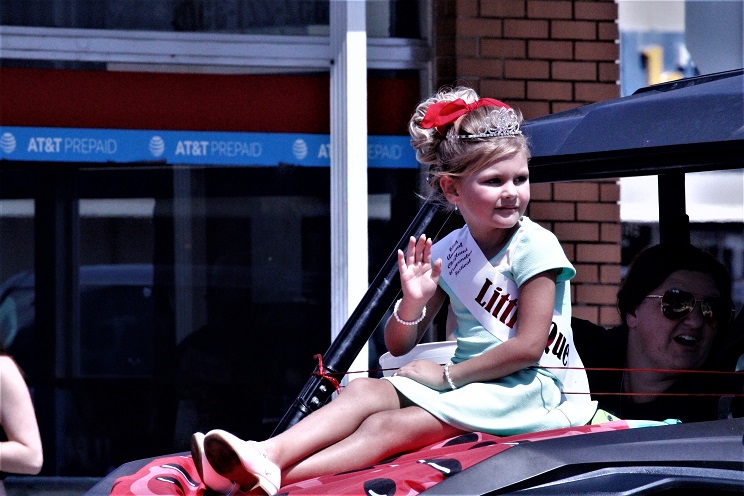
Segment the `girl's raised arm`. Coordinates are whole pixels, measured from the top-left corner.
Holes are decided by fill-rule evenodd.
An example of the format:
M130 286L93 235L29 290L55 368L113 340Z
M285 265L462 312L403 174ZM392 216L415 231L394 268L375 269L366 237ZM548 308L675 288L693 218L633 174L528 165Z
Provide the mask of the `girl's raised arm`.
M433 318L438 312L445 299L445 293L437 287L441 270L441 260L431 261L431 254L432 240L423 235L417 239L411 236L405 255L402 250L398 250L398 262L403 298L396 303L393 315L387 321L385 331L385 342L388 349L394 356L399 356L408 352L416 345Z

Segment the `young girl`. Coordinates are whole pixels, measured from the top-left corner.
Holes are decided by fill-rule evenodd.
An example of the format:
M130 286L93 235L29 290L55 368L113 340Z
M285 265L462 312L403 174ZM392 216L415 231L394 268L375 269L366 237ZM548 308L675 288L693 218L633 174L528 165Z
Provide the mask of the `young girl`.
M193 458L205 484L219 491L259 489L274 495L280 486L317 476L362 468L401 452L412 451L470 430L502 435L587 424L597 409L586 394L563 394L588 392L585 375L573 347L570 325L570 294L568 283L575 273L554 235L524 216L530 197L527 143L520 130L521 115L495 99L480 99L472 89L459 87L439 93L419 105L408 126L419 162L427 167L433 200L459 210L467 225L434 245L429 238L410 239L406 253L397 253L403 294L385 328L385 343L393 356L410 352L448 298L457 321L455 355L446 366L420 359L398 369L391 378L353 380L336 399L280 434L263 442L243 441L222 430L194 434L192 441Z

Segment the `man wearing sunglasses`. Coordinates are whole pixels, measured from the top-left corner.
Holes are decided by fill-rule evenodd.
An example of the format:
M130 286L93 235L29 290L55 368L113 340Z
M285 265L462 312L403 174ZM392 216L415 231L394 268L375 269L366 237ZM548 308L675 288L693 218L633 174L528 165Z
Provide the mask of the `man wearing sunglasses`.
M731 324L733 313L730 277L725 267L709 254L689 245L662 244L648 248L636 257L617 296L617 303L623 325L608 330L581 319L573 319L575 345L587 368L607 368L620 370L589 370L588 375L593 398L599 401L599 406L621 418L655 420L678 419L684 422L718 419L719 396L732 392L731 376L705 373L710 370L733 371L737 358L744 350L723 349L724 343L733 342Z

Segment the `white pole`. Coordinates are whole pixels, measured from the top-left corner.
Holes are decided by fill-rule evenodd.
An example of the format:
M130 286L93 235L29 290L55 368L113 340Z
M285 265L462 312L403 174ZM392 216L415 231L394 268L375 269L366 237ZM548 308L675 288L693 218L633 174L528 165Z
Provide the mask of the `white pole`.
M366 8L364 0L330 0L330 36L332 59L330 77L331 143L331 340L336 338L353 310L362 298L368 288L367 137L367 93ZM368 349L366 345L352 365L351 371L368 370ZM345 383L352 378L346 376Z

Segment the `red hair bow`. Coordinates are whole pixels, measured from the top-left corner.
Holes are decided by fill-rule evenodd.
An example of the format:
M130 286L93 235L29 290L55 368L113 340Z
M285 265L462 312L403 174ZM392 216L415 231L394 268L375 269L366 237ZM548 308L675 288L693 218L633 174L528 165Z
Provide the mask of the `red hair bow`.
M446 133L444 126L453 123L460 117L480 107L488 106L502 107L508 109L511 107L498 100L490 98L483 98L469 104L460 98L453 101L433 103L429 106L421 123L421 127L428 129L435 128L443 137Z

